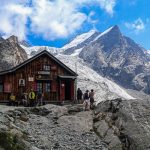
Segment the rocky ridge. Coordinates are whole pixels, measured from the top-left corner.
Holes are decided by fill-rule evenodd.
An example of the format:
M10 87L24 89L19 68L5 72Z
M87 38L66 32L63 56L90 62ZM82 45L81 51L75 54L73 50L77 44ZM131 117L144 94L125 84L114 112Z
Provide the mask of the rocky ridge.
M0 41L0 71L1 71L5 70L10 69L15 66L21 63L27 59L28 58L27 54L24 49L20 46L18 42L18 38L14 36L12 36L7 39L5 39L1 38Z

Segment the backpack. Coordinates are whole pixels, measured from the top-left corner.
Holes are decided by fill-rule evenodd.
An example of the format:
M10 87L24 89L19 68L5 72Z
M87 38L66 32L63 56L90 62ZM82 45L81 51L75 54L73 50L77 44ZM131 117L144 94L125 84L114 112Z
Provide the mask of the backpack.
M84 99L89 99L89 97L88 93L84 93Z

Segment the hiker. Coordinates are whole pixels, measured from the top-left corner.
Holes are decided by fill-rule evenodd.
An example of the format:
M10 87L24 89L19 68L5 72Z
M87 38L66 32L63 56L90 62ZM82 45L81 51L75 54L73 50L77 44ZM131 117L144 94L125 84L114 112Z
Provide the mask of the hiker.
M95 93L93 89L92 88L90 94L89 92L90 104L90 108L93 109L94 107L93 103L94 105L94 97Z
M28 105L28 94L27 93L23 93L22 96L22 103L24 107L27 107Z
M87 89L83 96L84 102L83 103L85 112L87 110L90 110L90 105L89 92Z
M80 88L78 88L77 91L77 100L79 104L81 100L82 103L82 96L83 94Z
M11 106L15 106L16 104L16 97L12 92L9 98L9 105Z
M32 88L31 91L30 90L28 97L29 95L29 103L30 107L36 106L35 105L35 100L36 96L34 91L33 90Z
M43 105L43 101L44 93L39 92L37 95L37 106L42 106Z
M16 97L18 106L22 104L22 97L23 93L17 93Z

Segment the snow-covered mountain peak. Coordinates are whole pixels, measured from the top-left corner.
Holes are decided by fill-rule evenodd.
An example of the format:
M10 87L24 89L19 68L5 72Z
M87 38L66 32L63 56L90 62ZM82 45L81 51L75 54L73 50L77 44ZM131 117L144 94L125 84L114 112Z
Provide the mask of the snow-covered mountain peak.
M94 40L95 41L99 39L101 37L105 35L111 33L109 32L113 32L121 34L119 27L116 25L114 26L113 26L109 28L97 36Z
M20 45L22 48L26 50L26 54L27 53L29 58L44 50L46 50L54 55L55 55L63 51L63 49L59 48L52 47L46 46L37 46L27 47L23 45Z
M89 32L85 33L82 34L75 37L70 43L65 45L66 46L61 47L64 49L68 49L76 46L82 43L88 39L89 38L96 33L98 33L98 31L94 30L90 30Z
M144 52L150 55L150 50L147 50Z

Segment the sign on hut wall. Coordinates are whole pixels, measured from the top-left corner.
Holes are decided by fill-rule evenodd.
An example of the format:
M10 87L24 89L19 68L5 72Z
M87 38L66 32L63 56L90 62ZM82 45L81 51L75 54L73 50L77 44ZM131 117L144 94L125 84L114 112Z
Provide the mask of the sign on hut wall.
M50 75L50 71L38 71L38 74L45 75Z
M19 86L25 86L25 79L19 79Z
M28 77L28 81L33 82L34 81L34 77Z

